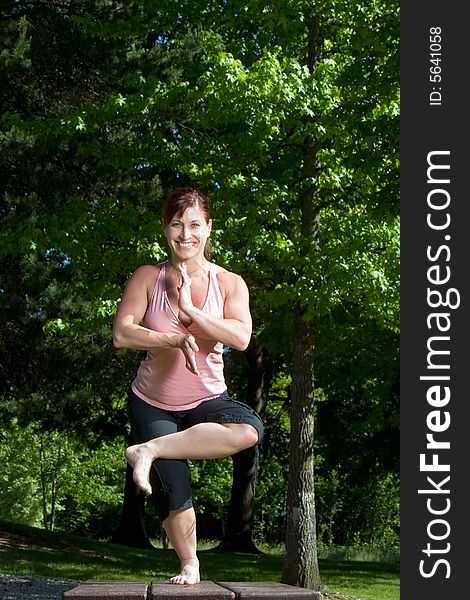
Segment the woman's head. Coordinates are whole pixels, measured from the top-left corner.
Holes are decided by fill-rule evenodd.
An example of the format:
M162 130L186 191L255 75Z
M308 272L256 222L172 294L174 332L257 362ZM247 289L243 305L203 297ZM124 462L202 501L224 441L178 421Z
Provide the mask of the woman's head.
M182 246L181 242L188 242L196 247L199 240L204 243L204 257L209 261L212 254L209 238L212 225L209 199L196 189L192 188L180 188L171 193L167 200L164 208L163 223L167 239L172 250L191 250Z

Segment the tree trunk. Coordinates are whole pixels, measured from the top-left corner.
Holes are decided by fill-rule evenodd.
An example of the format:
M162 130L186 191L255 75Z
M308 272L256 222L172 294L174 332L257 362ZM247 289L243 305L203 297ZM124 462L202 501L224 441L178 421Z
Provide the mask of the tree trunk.
M254 543L252 537L252 527L254 503L254 495L253 484L256 473L258 460L255 461L255 448L250 448L233 456L233 480L227 520L223 538L218 548L223 550L253 553L260 552ZM263 348L253 339L245 353L248 364L248 394L247 403L259 413L262 413L266 402L265 385L265 372L263 362Z
M46 530L50 529L49 528L49 524L47 508L47 479L45 469L45 458L44 439L44 435L45 434L41 433L40 440L39 452L40 472L40 477L42 497L42 503L43 525Z
M313 401L314 383L313 371L315 332L314 323L303 321L303 311L298 307L295 318L292 384L291 393L291 429L287 502L286 553L283 567L282 582L292 585L318 590L321 586L317 554L316 525L314 487L314 455L313 450L314 428L314 405Z

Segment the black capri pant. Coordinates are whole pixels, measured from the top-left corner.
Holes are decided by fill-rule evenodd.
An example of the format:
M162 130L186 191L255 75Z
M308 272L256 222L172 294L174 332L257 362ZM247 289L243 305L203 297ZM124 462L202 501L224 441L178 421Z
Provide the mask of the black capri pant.
M241 423L253 425L258 433L258 441L255 447L252 472L253 476L252 483L254 491L259 452L258 448L263 436L263 425L260 417L254 410L244 403L232 400L227 392L215 398L203 402L193 409L181 411L168 411L153 406L141 399L131 390L128 404L128 408L134 442L142 443L155 438L187 429L194 425L205 422L226 423ZM150 482L152 486L151 500L154 504L160 519L164 521L171 510L185 509L192 507L191 474L187 460L171 459L156 459L153 463L150 476Z

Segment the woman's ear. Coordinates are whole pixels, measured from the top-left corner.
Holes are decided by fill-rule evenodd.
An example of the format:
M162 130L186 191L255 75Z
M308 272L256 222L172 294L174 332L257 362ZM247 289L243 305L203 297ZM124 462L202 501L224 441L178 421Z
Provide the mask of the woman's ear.
M161 221L161 232L162 232L165 239L168 243L168 237L166 229L166 226L163 219Z

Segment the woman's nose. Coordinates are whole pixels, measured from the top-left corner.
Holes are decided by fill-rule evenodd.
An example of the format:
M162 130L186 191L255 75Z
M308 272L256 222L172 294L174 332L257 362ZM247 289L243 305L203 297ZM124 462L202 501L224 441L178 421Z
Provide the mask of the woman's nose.
M184 240L187 239L189 239L190 235L189 227L183 226L182 225L180 232L180 238Z

